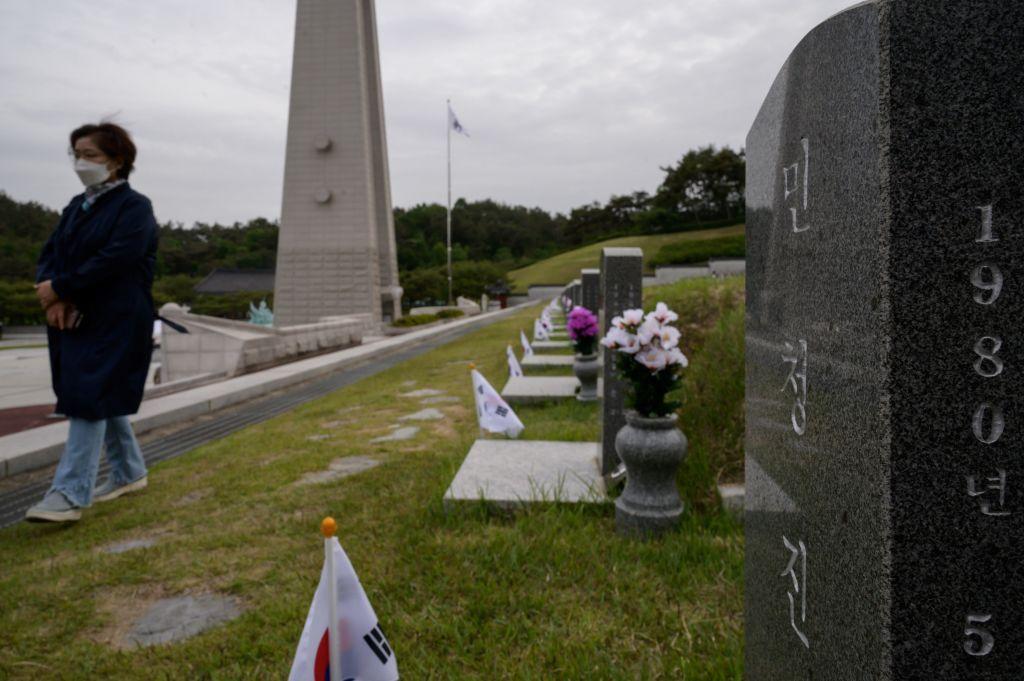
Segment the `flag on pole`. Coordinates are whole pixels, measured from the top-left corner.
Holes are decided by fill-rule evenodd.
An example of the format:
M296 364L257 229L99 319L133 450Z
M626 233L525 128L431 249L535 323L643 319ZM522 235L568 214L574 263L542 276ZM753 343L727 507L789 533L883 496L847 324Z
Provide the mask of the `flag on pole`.
M507 345L507 356L509 367L509 371L510 377L522 377L524 374L522 369L515 355L511 345Z
M456 132L470 138L469 134L465 129L460 122L449 104L448 107L448 115L450 128Z
M481 429L494 433L504 433L508 438L516 439L526 428L509 406L478 371L474 369L471 371L479 425Z
M524 333L521 329L520 335L521 344L523 348L524 352L524 357L533 355L533 351L531 346Z
M325 539L325 564L303 630L290 673L289 681L326 681L330 679L369 681L397 681L399 677L395 655L362 588L354 569L334 534L336 525L333 519L326 517L321 526ZM333 630L328 624L335 621Z

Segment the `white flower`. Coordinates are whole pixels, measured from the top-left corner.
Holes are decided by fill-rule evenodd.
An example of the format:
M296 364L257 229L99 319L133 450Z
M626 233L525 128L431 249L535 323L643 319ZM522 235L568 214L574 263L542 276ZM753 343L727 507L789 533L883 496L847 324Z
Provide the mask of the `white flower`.
M644 319L644 313L642 309L634 309L630 310L625 310L622 315L623 322L629 326L635 326L641 324Z
M665 325L660 328L658 334L661 347L666 350L676 348L679 342L680 336L679 330L671 326Z
M610 323L611 327L624 330L625 328L625 324L621 316L614 316Z
M688 360L684 354L676 347L667 350L669 362L668 362L669 366L677 365L683 368L688 367Z
M670 352L654 347L646 349L636 355L636 360L653 372L660 371L668 366L670 359Z
M663 325L678 320L678 314L670 310L664 302L658 302L654 311L647 314L646 319L650 320L653 319L658 321L658 323Z
M624 331L625 335L624 341L618 349L619 352L632 355L636 354L641 348L639 341L636 335L630 334Z
M642 345L650 345L654 339L660 337L661 326L654 318L648 318L642 323L637 331L637 335L639 340Z

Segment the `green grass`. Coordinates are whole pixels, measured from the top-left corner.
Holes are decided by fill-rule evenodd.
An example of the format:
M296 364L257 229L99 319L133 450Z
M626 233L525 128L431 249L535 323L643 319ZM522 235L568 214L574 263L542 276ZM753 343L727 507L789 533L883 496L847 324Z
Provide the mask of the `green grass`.
M539 284L564 284L579 277L580 270L584 268L599 268L601 249L608 247L641 247L645 254L645 266L649 271L652 266L649 261L662 247L672 244L701 241L745 234L743 224L723 228L658 235L620 237L569 251L508 273L508 277L511 288L516 292L525 293L530 285Z
M650 259L650 266L679 265L705 263L712 258L741 258L745 256L745 234L736 235L699 241L684 241L671 243L661 246L655 254Z
M31 349L46 348L48 344L44 343L37 343L35 344L24 344L5 346L0 346L0 351L11 350L18 350Z
M474 362L499 390L507 373L505 349L538 311L535 307L276 418L152 467L147 491L91 508L77 525L65 528L23 524L0 531L0 679L283 679L287 675L322 564L323 551L317 528L325 514L337 518L340 538L396 651L403 679L677 679L741 680L743 528L717 510L688 511L679 532L649 543L620 539L614 532L613 507L538 506L512 516L475 504L446 513L441 497L477 434L467 363ZM239 619L181 643L136 650L117 650L109 644L157 597L186 593L222 593L239 599L247 610ZM519 408L528 439L594 440L599 436L596 405L569 403ZM459 403L437 404L449 418L425 424L414 440L379 445L369 443L400 416L423 408L416 399L398 397L402 391L433 387L460 398ZM321 485L294 486L304 473L325 469L333 458L368 454L384 463L356 476ZM155 548L110 555L98 550L109 542L157 537ZM326 441L307 440L313 434L330 434Z

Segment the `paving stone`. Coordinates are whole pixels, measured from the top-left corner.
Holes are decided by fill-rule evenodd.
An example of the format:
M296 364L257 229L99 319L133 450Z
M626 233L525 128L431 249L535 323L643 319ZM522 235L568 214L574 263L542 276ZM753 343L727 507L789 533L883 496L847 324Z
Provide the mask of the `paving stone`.
M242 613L242 609L235 598L213 595L192 595L162 599L153 604L135 623L126 637L127 643L143 647L183 640L191 637L215 626L234 619Z
M412 439L419 432L420 428L415 426L397 427L388 435L375 438L370 441L372 443L378 443L394 441L400 441Z
M400 397L414 398L418 398L436 396L445 395L444 391L426 388L424 389L420 389L404 393L400 393Z
M460 402L460 398L453 396L438 396L434 397L431 397L420 400L420 404L426 405L442 403L455 403Z
M401 383L401 387L407 388L415 386L418 382L415 380L408 380Z
M294 484L298 485L319 484L333 481L354 475L378 466L382 462L372 458L360 456L353 456L336 459L331 462L327 470L308 473Z
M327 434L314 434L316 435L307 436L306 440L316 442L323 441L329 439L331 436Z
M599 470L600 447L598 443L482 439L475 442L443 498L446 505L461 501L478 501L482 499L502 507L510 508L536 502L599 503L608 501L603 480Z
M352 420L343 419L339 420L328 421L320 424L320 427L328 429L334 429L339 428L352 423Z
M535 350L548 349L559 349L572 347L571 341L566 340L554 340L550 341L538 341L531 343L531 347Z
M106 545L100 548L101 552L109 554L118 554L137 549L148 548L156 545L157 540L150 538L145 539L127 540Z
M570 399L574 399L579 387L579 381L573 376L524 376L524 377L510 377L501 392L501 396L510 404L519 404L540 403ZM599 397L602 393L602 382L599 378L597 392Z
M567 367L571 368L575 359L573 355L552 355L534 354L522 358L520 362L523 368L556 367Z
M422 421L439 420L445 418L445 414L436 408L428 408L402 417L398 420L407 421L405 420Z

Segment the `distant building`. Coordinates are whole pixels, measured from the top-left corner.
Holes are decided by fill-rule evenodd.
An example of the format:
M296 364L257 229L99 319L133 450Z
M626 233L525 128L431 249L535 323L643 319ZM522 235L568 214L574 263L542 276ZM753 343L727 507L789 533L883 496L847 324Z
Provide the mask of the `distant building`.
M236 269L216 268L193 288L195 292L201 294L223 294L241 292L269 292L274 290L275 282L275 271L262 269Z

